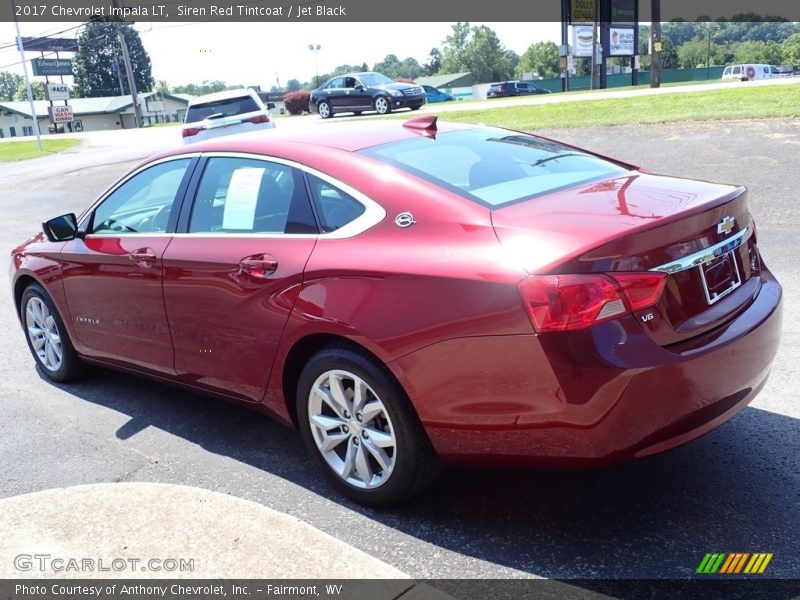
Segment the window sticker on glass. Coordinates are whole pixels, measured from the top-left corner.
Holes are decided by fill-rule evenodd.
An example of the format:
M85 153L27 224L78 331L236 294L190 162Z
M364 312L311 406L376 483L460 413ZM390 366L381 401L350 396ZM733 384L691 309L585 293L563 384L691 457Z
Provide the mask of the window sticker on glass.
M222 227L226 230L252 230L261 182L264 172L264 168L243 168L233 171L228 188L225 201Z

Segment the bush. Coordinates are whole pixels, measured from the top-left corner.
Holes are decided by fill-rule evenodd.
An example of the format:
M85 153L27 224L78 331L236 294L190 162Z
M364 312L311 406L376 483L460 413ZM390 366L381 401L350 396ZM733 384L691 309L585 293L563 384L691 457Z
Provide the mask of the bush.
M287 111L292 115L301 115L305 112L308 112L308 108L310 97L310 92L306 90L297 90L299 91L290 92L284 95L283 100Z

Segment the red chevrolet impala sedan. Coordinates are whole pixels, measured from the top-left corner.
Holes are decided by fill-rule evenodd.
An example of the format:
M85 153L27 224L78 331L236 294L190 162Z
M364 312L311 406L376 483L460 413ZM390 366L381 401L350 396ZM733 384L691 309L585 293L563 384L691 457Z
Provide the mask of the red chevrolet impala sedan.
M62 383L82 375L87 362L123 369L252 406L298 428L316 462L340 492L375 506L398 502L421 490L437 473L441 462L586 466L642 457L680 445L720 425L748 404L764 385L779 343L781 288L761 259L745 188L649 174L629 165L527 133L480 126L437 126L435 117L419 117L406 122L322 127L216 140L153 157L120 179L80 216L64 215L43 223L45 230L12 252L14 301L35 362L46 376Z

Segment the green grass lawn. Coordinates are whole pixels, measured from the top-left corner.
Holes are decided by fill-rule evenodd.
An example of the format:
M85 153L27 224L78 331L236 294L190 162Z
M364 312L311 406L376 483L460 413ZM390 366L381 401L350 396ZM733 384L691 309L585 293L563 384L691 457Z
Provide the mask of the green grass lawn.
M36 141L16 141L0 143L0 162L6 162L23 160L51 154L63 151L73 147L81 142L77 139L64 138L60 139L42 139L44 151L40 153L37 147Z
M547 104L501 107L490 109L442 113L441 118L448 121L482 123L526 130L549 128L615 125L634 123L658 123L662 122L749 119L775 117L800 117L800 85L777 85L749 88L723 89L704 92L675 93L613 99L591 100Z

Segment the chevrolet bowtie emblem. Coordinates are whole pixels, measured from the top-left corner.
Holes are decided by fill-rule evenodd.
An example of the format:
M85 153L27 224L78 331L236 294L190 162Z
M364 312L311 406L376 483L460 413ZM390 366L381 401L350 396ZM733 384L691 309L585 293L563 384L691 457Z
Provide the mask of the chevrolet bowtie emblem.
M734 218L730 216L726 216L717 224L717 234L730 234L734 227L736 222Z

